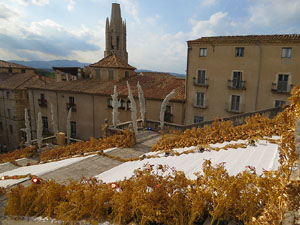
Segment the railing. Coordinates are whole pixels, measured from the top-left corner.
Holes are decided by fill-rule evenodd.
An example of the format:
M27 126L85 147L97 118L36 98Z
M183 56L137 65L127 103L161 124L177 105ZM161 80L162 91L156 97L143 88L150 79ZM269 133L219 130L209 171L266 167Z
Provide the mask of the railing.
M277 83L272 83L272 91L276 93L289 94L291 90L292 90L294 85L292 84L289 85L285 82L280 83L280 81L277 85Z
M72 112L76 112L77 111L76 106L76 104L74 103L66 103L66 107L68 111L71 107L72 108Z
M38 99L38 103L40 107L47 107L47 100L45 99Z
M193 85L203 87L208 87L209 86L208 83L208 78L205 78L204 82L199 82L199 79L197 82L196 79L197 78L193 79Z
M244 113L245 109L245 104L241 103L239 103L238 108L239 109L234 109L234 107L232 107L231 103L227 102L225 105L225 111L233 113Z
M277 115L277 114L283 110L283 108L279 107L278 108L274 108L268 109L252 112L245 113L228 117L225 117L217 120L222 121L222 120L227 121L232 121L235 126L240 125L244 123L246 118L254 115L257 114L268 117L268 118L272 118ZM164 130L167 131L171 131L171 130L175 131L179 131L183 132L187 129L197 128L201 128L207 125L211 125L215 120L209 120L211 121L206 121L189 125L183 125L171 123L164 122ZM149 129L150 130L159 131L160 129L160 121L150 120L146 120L145 123L145 127Z
M246 81L242 81L238 82L234 80L228 80L227 83L227 85L229 89L244 90L246 89Z

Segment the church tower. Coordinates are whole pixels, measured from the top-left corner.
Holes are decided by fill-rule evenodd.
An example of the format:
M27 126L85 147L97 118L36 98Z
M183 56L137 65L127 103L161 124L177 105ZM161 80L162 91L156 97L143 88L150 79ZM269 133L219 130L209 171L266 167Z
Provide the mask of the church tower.
M128 63L128 54L126 48L126 22L122 20L121 13L120 4L114 3L112 3L111 17L109 22L109 18L106 19L106 48L104 52L104 57L106 57L112 54L113 53L120 57L122 59L127 63Z

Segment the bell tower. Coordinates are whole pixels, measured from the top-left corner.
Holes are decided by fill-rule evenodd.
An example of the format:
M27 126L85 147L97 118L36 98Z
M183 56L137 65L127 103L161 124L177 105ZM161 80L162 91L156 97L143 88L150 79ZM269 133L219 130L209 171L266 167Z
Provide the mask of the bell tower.
M106 19L106 34L105 32L106 40L106 47L104 53L104 57L106 57L112 54L113 53L120 57L122 59L127 63L128 63L128 54L126 48L126 22L122 20L121 13L120 4L116 3L112 3L111 17L109 22L109 18Z

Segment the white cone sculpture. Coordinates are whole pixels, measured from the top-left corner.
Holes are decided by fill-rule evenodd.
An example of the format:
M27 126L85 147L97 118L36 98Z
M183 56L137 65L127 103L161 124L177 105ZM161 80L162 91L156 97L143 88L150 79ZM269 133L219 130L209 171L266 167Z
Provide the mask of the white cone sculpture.
M146 111L145 100L143 91L141 86L138 81L137 85L138 89L138 94L140 106L140 110L143 126L145 122L145 115Z
M163 101L161 106L160 117L160 126L161 130L164 129L164 118L166 107L169 101L175 94L175 90L171 90L173 91L171 92L167 95Z
M128 96L129 101L130 99L131 105L131 116L133 128L135 134L137 137L138 132L137 125L137 113L136 104L132 94L130 86L127 80Z
M42 135L43 129L42 116L41 112L38 113L37 128L37 140L38 148L40 149L42 146Z
M31 130L29 118L28 111L26 107L25 110L25 125L26 129L25 127L26 137L26 144L31 145Z

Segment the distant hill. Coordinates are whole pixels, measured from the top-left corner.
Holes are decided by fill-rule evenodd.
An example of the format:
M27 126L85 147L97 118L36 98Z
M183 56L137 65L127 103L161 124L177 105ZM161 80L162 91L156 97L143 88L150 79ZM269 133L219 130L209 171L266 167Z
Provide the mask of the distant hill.
M52 70L52 67L85 67L83 66L88 65L91 63L85 63L79 62L76 60L61 60L43 61L23 61L12 60L8 61L11 62L19 64L30 67L42 69L47 70Z
M164 73L168 73L174 76L179 77L185 78L187 76L185 74L175 73L170 72L166 72ZM159 71L155 71L143 69L139 69L135 70L137 73L142 72L161 72Z
M42 61L23 61L12 60L8 61L11 62L34 68L39 69L45 70L49 72L53 72L52 67L83 67L90 64L91 63L83 63L76 60L62 60ZM175 73L169 72L165 72L174 76L179 77L185 78L185 74ZM137 69L136 72L158 72L160 71L155 71L144 69Z

